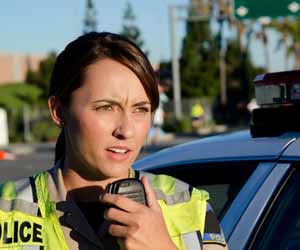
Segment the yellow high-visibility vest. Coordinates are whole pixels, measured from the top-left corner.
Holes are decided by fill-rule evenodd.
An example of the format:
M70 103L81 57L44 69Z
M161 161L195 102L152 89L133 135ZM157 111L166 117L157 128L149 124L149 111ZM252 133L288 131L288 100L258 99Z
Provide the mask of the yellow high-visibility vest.
M32 177L13 182L7 182L1 187L0 191L0 249L7 250L21 250L24 246L27 249L40 249L41 245L46 250L65 250L69 249L56 213L56 203L50 201L47 185L48 172L44 172ZM204 229L207 201L209 197L207 192L195 189L191 189L189 185L172 177L163 175L155 175L148 173L140 172L140 175L146 175L156 193L157 198L163 214L169 233L179 250L197 250L202 249L201 242L199 242L198 234L203 235ZM32 197L37 197L35 202Z

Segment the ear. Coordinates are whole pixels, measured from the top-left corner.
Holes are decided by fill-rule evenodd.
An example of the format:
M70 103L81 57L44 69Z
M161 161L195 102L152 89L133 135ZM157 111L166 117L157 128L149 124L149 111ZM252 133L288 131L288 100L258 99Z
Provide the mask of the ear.
M50 113L51 117L53 121L57 126L61 127L62 125L65 121L63 114L63 105L62 105L60 100L55 96L50 96L48 99L48 106Z

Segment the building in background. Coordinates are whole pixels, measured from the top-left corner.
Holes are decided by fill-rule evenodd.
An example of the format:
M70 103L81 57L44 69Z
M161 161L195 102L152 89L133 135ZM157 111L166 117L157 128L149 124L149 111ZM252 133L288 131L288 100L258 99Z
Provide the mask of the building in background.
M34 70L38 70L39 65L40 61L46 57L46 55L32 54L24 54L12 53L0 52L0 85L3 84L18 82L24 82L26 77L27 72L29 69Z

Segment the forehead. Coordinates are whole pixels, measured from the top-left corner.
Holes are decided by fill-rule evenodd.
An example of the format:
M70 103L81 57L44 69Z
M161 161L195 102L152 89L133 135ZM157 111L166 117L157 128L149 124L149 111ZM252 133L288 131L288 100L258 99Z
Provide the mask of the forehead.
M82 86L74 92L82 92L82 94L92 98L107 97L117 96L115 97L124 97L125 95L129 98L148 98L146 93L144 87L139 79L134 72L124 65L116 61L111 59L106 58L100 60L89 66L87 68Z

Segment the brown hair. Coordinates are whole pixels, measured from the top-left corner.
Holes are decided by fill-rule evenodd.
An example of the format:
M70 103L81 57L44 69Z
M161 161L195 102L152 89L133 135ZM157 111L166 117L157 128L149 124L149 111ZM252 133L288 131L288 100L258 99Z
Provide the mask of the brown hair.
M82 85L84 81L86 71L88 66L104 58L110 58L122 64L130 69L140 80L151 103L151 108L152 112L158 107L159 101L159 95L157 85L157 80L153 69L149 61L143 52L131 41L120 35L107 32L93 32L81 36L67 45L65 49L59 54L56 60L50 81L49 96L56 96L64 106L68 106L70 102L71 93ZM64 156L65 146L65 138L62 130L56 143L55 156L55 162Z

